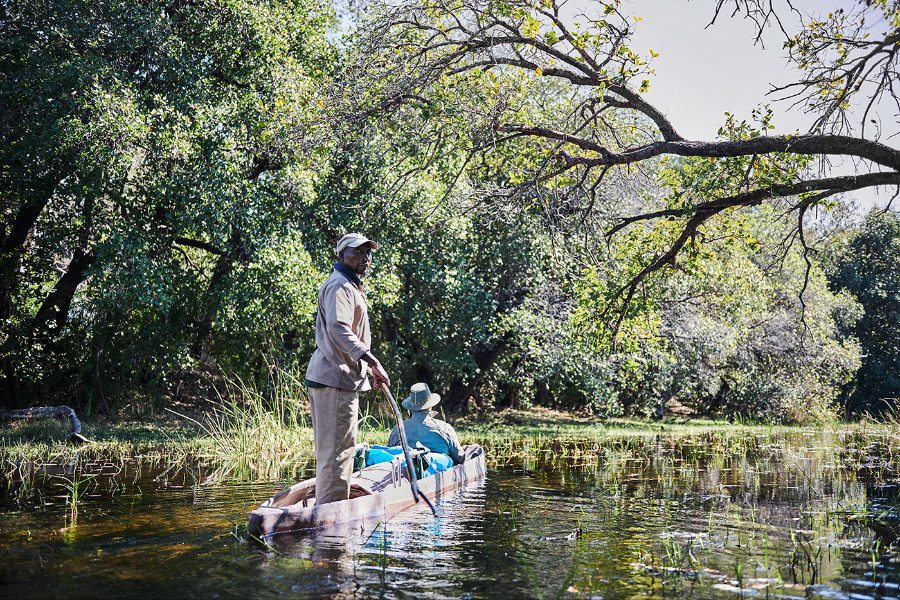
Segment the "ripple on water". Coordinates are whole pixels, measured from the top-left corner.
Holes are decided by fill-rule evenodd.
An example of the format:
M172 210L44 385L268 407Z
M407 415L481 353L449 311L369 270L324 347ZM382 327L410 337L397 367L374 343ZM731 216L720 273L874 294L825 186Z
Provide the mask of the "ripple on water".
M531 463L492 468L487 479L441 498L435 519L424 502L385 521L354 524L300 535L276 535L269 548L245 540L248 512L291 481L202 485L210 471L201 466L104 462L20 468L0 486L0 594L4 597L268 597L503 598L725 598L746 595L791 598L898 597L898 490L892 453L863 462L859 448L873 452L890 447L848 438L856 447L828 446L806 433L798 439L782 436L726 442L714 437L621 444L587 467ZM76 480L82 493L73 524L70 497ZM878 478L857 468L862 463L879 465Z

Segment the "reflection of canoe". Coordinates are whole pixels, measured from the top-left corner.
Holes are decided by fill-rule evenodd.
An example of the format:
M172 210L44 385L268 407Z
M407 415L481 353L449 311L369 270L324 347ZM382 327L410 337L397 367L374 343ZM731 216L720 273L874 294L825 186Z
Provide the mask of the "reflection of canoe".
M373 465L353 474L350 499L319 506L315 504L315 478L300 482L272 497L251 513L247 529L251 535L259 537L275 533L319 528L330 525L383 516L389 516L415 504L405 470L401 470L399 460ZM484 451L480 446L467 446L466 451L466 461L449 469L418 480L418 490L432 498L443 491L460 487L485 475L486 467Z

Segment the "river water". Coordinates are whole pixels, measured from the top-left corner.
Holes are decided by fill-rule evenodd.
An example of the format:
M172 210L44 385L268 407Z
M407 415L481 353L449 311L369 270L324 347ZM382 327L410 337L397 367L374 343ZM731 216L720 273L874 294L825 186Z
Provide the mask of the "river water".
M387 520L275 537L265 545L248 539L246 524L249 511L304 472L277 481L210 483L211 468L192 461L168 464L157 459L85 460L72 455L52 465L4 465L0 502L0 598L500 598L830 598L900 598L900 513L896 439L891 436L808 432L672 437L657 436L585 443L532 444L489 465L488 478L441 498L436 519L423 503Z

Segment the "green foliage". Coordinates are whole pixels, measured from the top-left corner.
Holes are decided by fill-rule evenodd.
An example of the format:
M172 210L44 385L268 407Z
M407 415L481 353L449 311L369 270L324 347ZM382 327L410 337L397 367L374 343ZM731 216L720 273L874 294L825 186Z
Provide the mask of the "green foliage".
M282 348L282 335L291 332L294 338L298 333L314 330L318 283L327 276L316 269L305 249L301 235L297 232L290 232L259 251L254 262L236 270L231 283L221 296L222 310L214 352L228 372L240 372L243 366L258 358L260 352L270 357Z
M194 3L67 1L6 3L3 8L0 102L6 111L0 136L0 200L4 224L2 268L3 355L7 390L20 390L21 401L56 394L113 411L135 385L161 393L187 368L204 361L215 344L228 365L247 375L249 355L260 352L260 338L270 341L310 320L310 260L291 221L296 196L310 189L309 159L328 147L321 140L318 95L337 55L325 36L332 17L330 7L303 0L264 2L234 0ZM287 265L279 253L290 253L299 260Z
M776 275L766 275L763 255L732 251L707 264L707 272L701 280L675 282L678 295L672 298L665 312L667 336L676 352L682 395L694 390L711 410L782 422L822 421L834 418L837 398L843 385L851 379L859 365L859 349L853 340L841 339L833 316L838 310L849 316L859 309L848 295L833 295L827 290L823 275L818 269L811 270L802 298L796 295L803 287L806 266L797 251L790 251Z
M765 188L781 184L788 184L801 178L813 162L812 156L781 153L718 158L714 156L706 160L688 160L676 157L667 159L667 168L658 173L659 183L671 189L669 208L691 210L699 198L706 199L734 195L757 188ZM726 122L718 131L719 139L723 141L746 140L764 136L775 126L771 124L773 116L772 108L767 105L752 111L751 122L740 120L732 113L726 113Z
M857 231L845 237L844 243L835 250L835 256L829 270L830 285L836 290L844 290L852 294L862 306L863 313L859 320L844 322L844 332L858 338L864 357L853 386L848 390L847 411L858 412L896 410L896 402L900 395L900 216L895 212L874 210L868 214L862 227Z
M768 210L743 218L740 225L725 217L719 227L705 227L706 243L702 252L687 252L674 270L666 271L636 295L616 338L612 338L600 314L617 292L620 276L640 255L631 251L632 245L651 246L658 227L648 227L644 232L646 241L629 240L622 246L611 245L622 253L610 256L609 271L588 270L578 285L578 303L573 313L573 324L595 342L595 352L604 358L616 403L634 413L653 414L668 398L677 398L702 410L782 422L825 420L835 417L837 396L859 366L859 348L852 339L843 339L836 327L835 313L850 321L860 309L849 295L829 293L821 270L812 268L802 298L796 296L806 278L806 265L798 248L788 249L778 270L768 272L769 258L759 248L772 249L783 236Z
M407 387L417 381L425 381L443 393L448 410L463 408L468 397L484 398L497 390L486 379L499 368L504 358L512 353L519 326L512 317L532 291L539 288L546 275L547 263L545 240L535 219L519 212L506 219L498 219L489 212L475 211L467 215L450 215L439 209L436 214L445 217L441 221L421 215L445 189L425 186L404 200L394 199L415 218L405 217L403 212L382 221L382 227L371 229L388 243L378 254L369 298L373 324L381 331L376 337L375 348L397 380Z

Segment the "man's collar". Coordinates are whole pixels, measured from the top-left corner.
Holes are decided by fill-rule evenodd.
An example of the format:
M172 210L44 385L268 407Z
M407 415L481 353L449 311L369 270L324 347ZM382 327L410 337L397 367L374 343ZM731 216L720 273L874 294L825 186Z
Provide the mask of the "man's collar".
M359 288L362 284L361 279L352 271L342 263L338 262L334 264L334 270L339 272L349 279L353 283Z

